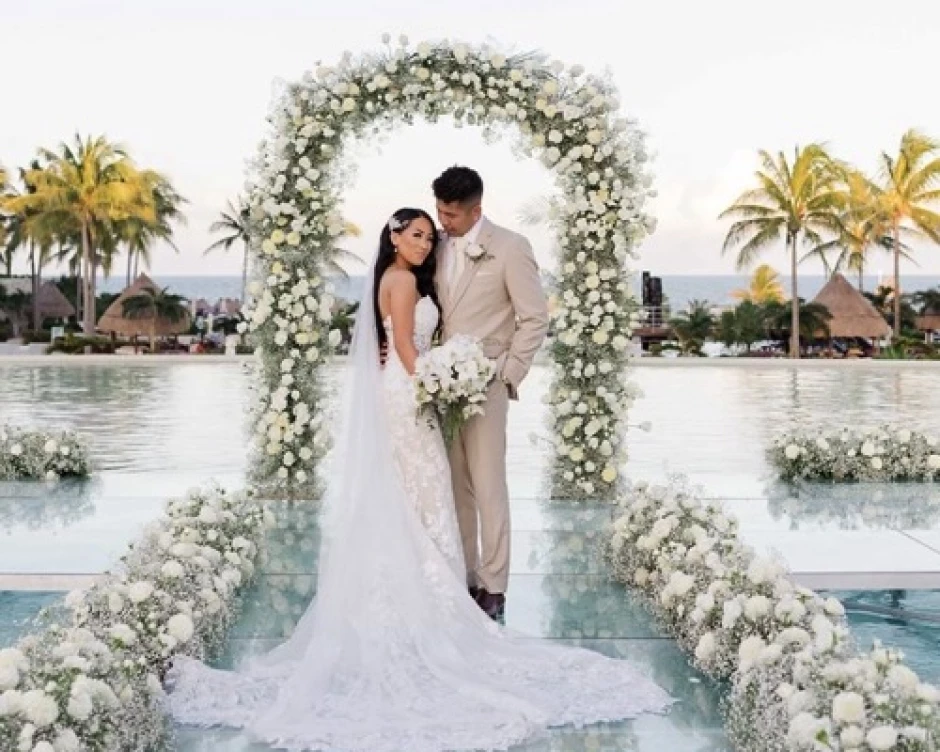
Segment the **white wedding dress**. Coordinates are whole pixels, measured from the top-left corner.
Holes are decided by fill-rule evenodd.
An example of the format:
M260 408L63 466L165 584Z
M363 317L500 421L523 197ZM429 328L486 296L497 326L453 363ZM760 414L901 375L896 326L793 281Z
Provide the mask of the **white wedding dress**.
M443 752L447 750L501 750L546 734L549 728L632 718L642 713L663 712L672 701L662 689L628 663L514 633L492 622L468 596L445 445L438 429L416 418L412 382L391 346L386 368L379 367L371 294L367 290L360 309L350 377L353 385L342 439L336 449L349 452L328 495L327 525L332 532L321 552L317 596L287 642L233 672L212 669L193 659L177 659L167 679L169 711L180 724L241 727L253 738L278 749L356 752ZM429 349L439 314L431 298L421 298L415 312L415 344L421 353Z

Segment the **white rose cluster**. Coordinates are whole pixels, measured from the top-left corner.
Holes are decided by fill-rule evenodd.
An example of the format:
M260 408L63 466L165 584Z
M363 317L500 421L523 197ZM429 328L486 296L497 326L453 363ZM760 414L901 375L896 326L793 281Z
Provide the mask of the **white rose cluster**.
M251 497L209 488L168 503L166 515L151 525L124 558L121 570L103 577L88 590L71 592L63 603L68 619L22 639L16 647L0 650L0 740L19 740L16 749L64 751L155 748L164 730L160 680L178 652L199 657L219 647L232 621L235 595L254 575L262 537L271 513Z
M935 436L914 431L904 426L887 425L868 429L845 428L825 433L805 430L785 433L775 438L768 450L768 458L784 479L884 482L889 481L935 481L940 479L940 441Z
M870 654L859 653L850 636L841 603L794 584L778 562L757 556L738 538L736 521L726 515L717 504L704 504L686 484L679 481L669 486L636 485L628 489L610 531L607 558L615 578L638 593L666 631L691 655L696 666L706 673L731 682L726 729L735 749L835 750L869 750L882 749L929 750L940 732L940 690L923 682L901 662L901 655L877 646Z
M62 478L90 476L92 468L88 447L82 436L70 431L51 431L3 424L0 428L0 481L21 480L35 480L56 481Z
M444 42L384 47L380 53L357 57L347 53L336 66L321 66L286 91L271 115L272 130L253 165L248 201L252 232L253 277L249 324L260 357L256 451L257 478L281 484L302 483L309 479L330 443L324 425L311 423L323 411L322 371L338 340L328 332L332 302L322 277L334 239L345 231L338 208L348 173L340 157L346 141L380 134L396 124L453 116L457 125L476 125L488 136L509 124L518 136L518 153L539 159L555 175L561 194L553 211L561 257L553 326L556 365L550 398L555 436L570 422L569 406L583 421L555 443L558 491L575 498L613 494L624 457L623 431L626 412L634 396L625 376L631 333L638 319L627 283L627 267L636 246L654 224L643 208L652 193L643 138L633 122L619 115L620 102L610 81L535 55L506 55L493 47Z

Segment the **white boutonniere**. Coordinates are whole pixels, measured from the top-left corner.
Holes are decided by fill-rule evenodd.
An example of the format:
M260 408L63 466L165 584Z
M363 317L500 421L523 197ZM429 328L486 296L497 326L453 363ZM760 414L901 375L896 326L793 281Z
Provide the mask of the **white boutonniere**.
M490 256L489 252L482 246L477 243L469 243L466 247L464 251L467 257L473 261L477 261L484 258L489 258Z

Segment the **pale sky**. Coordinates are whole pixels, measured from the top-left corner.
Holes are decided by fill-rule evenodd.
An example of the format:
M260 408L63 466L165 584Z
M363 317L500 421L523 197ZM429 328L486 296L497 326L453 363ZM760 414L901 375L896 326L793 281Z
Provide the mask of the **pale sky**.
M626 114L638 120L655 157L657 232L643 244L641 267L660 274L731 274L733 259L719 255L724 228L715 216L749 184L758 149L778 150L815 140L827 142L836 155L872 170L880 150L895 151L902 132L914 126L940 138L940 4L933 0L788 0L780 4L750 0L650 0L640 3L623 0L497 0L417 2L290 0L1 0L0 47L4 67L0 137L0 162L9 168L24 165L39 146L53 147L74 133L101 134L126 145L139 164L166 172L189 201L188 224L176 234L180 255L159 247L152 267L155 274L239 274L240 254L202 256L211 239L206 229L228 200L243 188L245 162L261 137L275 79L295 80L319 61L334 63L344 51L376 50L383 32L407 34L414 41L443 38L500 43L512 52L537 48L565 62L612 73ZM518 228L518 211L529 199L552 192L551 175L537 163L512 159L508 143L487 146L476 131L443 125L400 128L383 146L367 142L356 146L357 181L347 192L345 213L364 229L364 238L349 247L369 258L381 225L396 206L417 204L432 209L429 182L453 162L472 165L485 177L487 214L497 222ZM906 273L940 273L940 247L918 248L919 267L906 266ZM551 265L551 240L543 230L527 229L542 264ZM782 248L768 251L765 259L783 272L787 262ZM876 260L870 272L889 271L887 258Z

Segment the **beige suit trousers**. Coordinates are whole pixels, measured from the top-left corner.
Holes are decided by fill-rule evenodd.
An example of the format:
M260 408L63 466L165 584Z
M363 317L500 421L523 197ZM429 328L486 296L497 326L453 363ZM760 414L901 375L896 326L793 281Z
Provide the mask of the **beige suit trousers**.
M509 578L511 528L506 466L506 434L509 397L507 385L498 380L490 385L484 413L469 419L454 439L449 450L456 509L467 568L469 585L483 587L491 593L506 593Z

